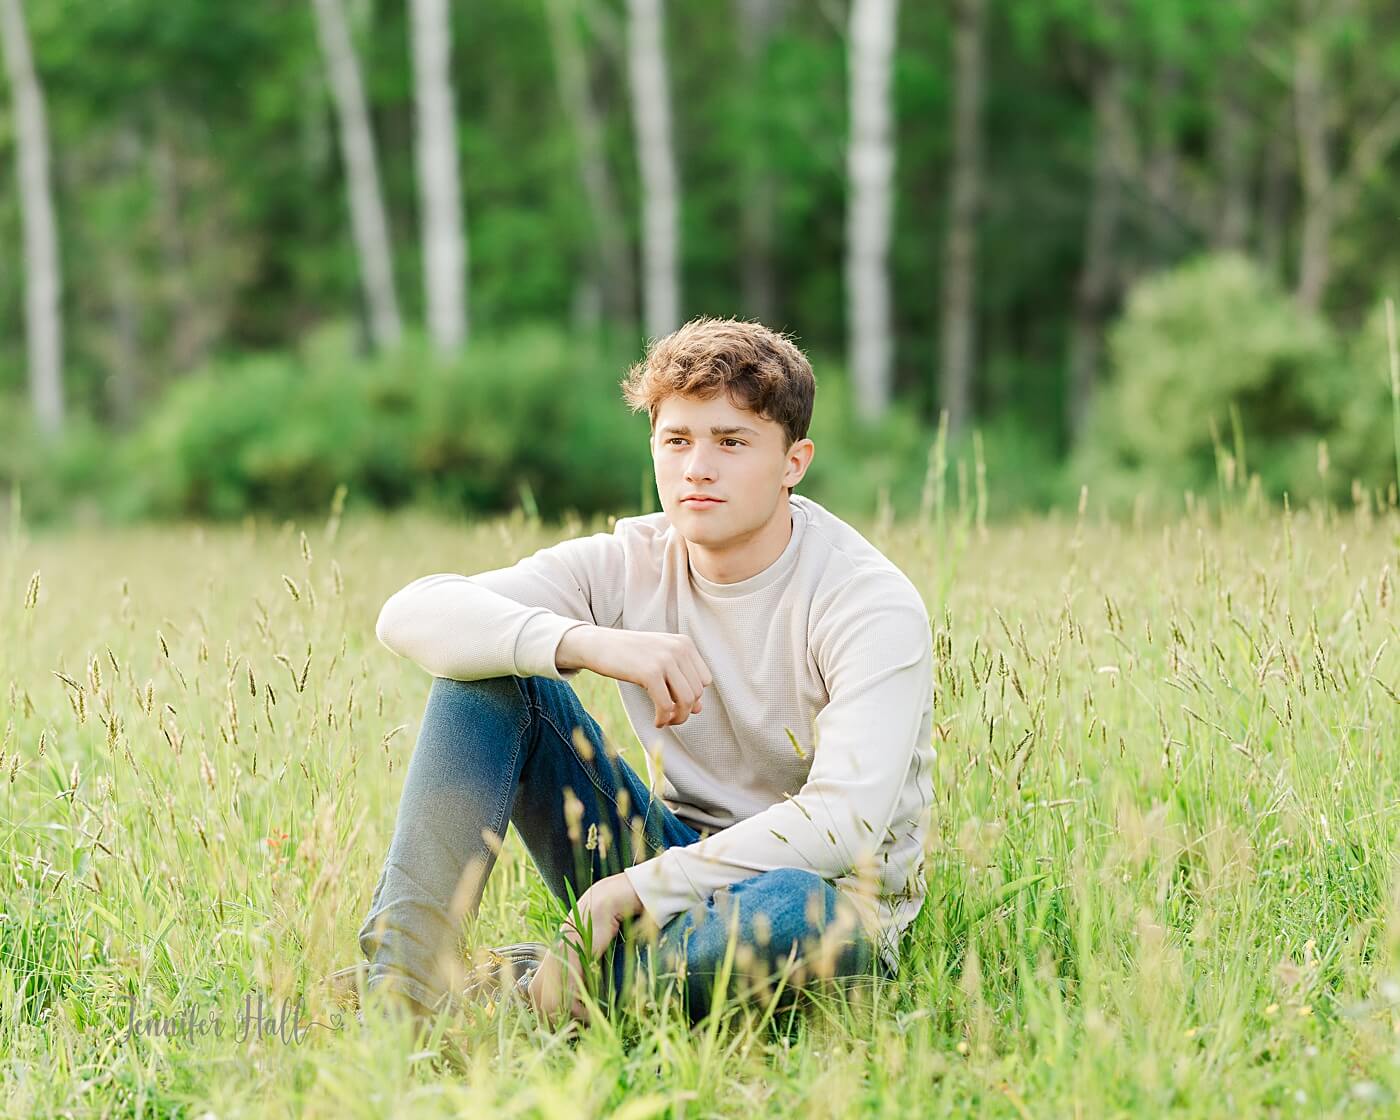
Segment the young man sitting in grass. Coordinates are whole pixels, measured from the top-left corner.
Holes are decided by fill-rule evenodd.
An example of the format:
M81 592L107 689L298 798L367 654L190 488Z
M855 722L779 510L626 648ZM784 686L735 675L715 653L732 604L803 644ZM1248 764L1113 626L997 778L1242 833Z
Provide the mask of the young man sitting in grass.
M358 940L369 963L366 990L385 989L423 1016L461 997L456 942L463 916L475 915L508 823L514 826L553 895L578 897L579 927L566 920L554 946L515 945L519 990L547 1023L587 1017L584 970L596 970L599 995L616 996L634 975L682 977L687 1012L705 1015L732 935L735 976L798 985L807 977L895 974L900 936L924 900L923 851L932 786L932 647L927 609L913 584L855 529L794 490L815 454L808 432L816 386L808 360L788 338L753 323L700 319L653 344L621 385L632 410L647 409L661 513L619 519L612 530L547 547L509 567L473 575L436 574L413 581L385 602L376 627L379 640L435 677L406 777L393 839ZM582 669L615 679L630 722L647 753L649 785L619 756L568 682Z

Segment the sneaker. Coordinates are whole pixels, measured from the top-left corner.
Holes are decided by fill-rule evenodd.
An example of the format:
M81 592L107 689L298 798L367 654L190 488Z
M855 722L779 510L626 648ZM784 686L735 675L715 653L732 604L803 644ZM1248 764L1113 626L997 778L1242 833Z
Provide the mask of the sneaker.
M335 971L322 981L323 989L334 1004L344 1009L353 1010L360 1024L365 1024L365 1009L362 998L367 992L366 986L370 966L368 961L362 960L355 964ZM390 1015L406 1015L419 1023L430 1023L435 1017L435 1011L425 1006L389 978L378 990L381 998L381 1010ZM438 1006L448 1006L452 1003L445 995Z
M333 1001L340 1006L358 1008L365 983L368 977L369 963L363 960L353 965L338 970L328 976L323 982L323 986Z
M549 947L543 942L521 942L485 949L486 959L471 972L463 988L463 998L472 1001L508 999L512 997L528 1002L528 987Z
M528 986L548 949L547 944L539 942L521 942L485 949L485 960L470 971L462 989L462 998L467 1001L499 1000L513 996L528 1002ZM341 1006L358 1007L369 970L369 962L364 960L338 970L325 979L324 985L334 1002Z

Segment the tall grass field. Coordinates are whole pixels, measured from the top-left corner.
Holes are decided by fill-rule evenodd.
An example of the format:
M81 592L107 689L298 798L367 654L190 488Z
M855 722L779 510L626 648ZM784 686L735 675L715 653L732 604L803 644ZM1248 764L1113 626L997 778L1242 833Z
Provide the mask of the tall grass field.
M522 514L481 524L339 512L317 522L30 532L16 522L0 543L0 1105L7 1116L275 1116L672 1117L1397 1115L1400 1101L1400 513L1365 500L1353 507L1275 511L1239 501L1165 522L1108 523L1087 510L982 529L973 519L883 516L858 526L922 589L934 626L938 768L926 905L905 940L902 976L851 998L815 998L792 1013L730 1002L692 1028L672 1001L631 1007L584 1030L549 1031L518 1005L479 1001L425 1042L391 1019L362 1024L329 1001L320 981L358 958L356 935L382 864L430 678L375 641L377 609L396 588L429 571L485 571L606 522L542 524ZM483 945L550 936L558 916L517 836L510 834L470 938ZM586 706L641 773L645 765L611 680L584 673L574 682ZM133 1033L131 1018L180 1015L188 1030Z

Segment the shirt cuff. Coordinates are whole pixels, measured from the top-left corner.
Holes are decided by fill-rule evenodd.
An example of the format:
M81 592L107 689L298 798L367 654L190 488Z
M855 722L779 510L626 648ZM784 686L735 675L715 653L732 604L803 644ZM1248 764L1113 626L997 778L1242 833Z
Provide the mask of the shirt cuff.
M516 676L542 676L557 680L567 680L577 675L578 669L560 670L556 665L557 648L567 632L579 626L588 625L585 621L569 618L541 608L537 613L528 618L518 634L514 654Z
M676 849L669 849L641 863L626 867L623 871L641 901L643 908L660 929L675 916L704 901L705 897L695 890L675 861L667 858L668 852Z

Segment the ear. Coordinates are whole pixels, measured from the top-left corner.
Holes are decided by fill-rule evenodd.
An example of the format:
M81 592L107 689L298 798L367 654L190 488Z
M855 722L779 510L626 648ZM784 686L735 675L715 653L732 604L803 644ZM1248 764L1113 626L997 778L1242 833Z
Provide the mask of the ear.
M794 443L788 450L786 468L782 481L782 485L789 488L795 487L805 474L815 453L815 446L811 438L805 438Z

